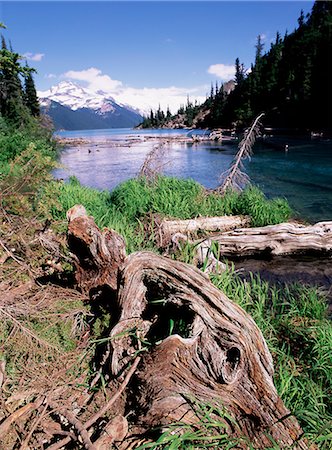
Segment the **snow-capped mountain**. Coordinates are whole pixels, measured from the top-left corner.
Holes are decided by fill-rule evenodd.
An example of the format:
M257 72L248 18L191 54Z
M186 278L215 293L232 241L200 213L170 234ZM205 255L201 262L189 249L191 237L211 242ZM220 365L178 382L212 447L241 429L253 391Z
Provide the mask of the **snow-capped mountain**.
M141 114L136 110L130 106L119 104L108 94L102 91L95 93L72 82L63 81L46 91L38 91L38 95L42 109L45 112L53 119L54 124L57 129L79 129L132 127L141 122L142 118Z

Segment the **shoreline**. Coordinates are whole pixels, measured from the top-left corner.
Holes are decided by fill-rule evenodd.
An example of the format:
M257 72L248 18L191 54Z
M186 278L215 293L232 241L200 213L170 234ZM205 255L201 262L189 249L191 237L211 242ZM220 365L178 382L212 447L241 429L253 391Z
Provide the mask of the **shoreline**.
M167 136L159 135L128 135L116 136L102 139L86 137L65 137L55 136L54 138L57 143L62 146L75 146L92 145L96 146L101 145L109 145L113 147L130 146L134 144L155 141L159 143L190 143L213 142L220 144L225 143L237 143L239 139L229 136L225 136L220 139L206 137L197 135L193 136L179 135L165 135Z

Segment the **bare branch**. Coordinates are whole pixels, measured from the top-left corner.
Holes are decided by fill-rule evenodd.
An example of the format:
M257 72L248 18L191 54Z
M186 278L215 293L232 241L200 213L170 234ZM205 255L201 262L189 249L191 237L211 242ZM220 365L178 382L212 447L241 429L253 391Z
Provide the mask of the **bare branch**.
M252 154L252 149L255 142L256 138L260 133L260 129L261 125L260 119L266 114L262 112L254 121L251 126L251 127L246 130L242 139L239 145L239 150L236 155L234 161L229 170L223 173L220 178L221 183L217 190L217 191L222 193L226 191L227 189L232 188L235 190L242 190L245 185L249 183L249 178L247 174L243 171L243 160L250 157Z

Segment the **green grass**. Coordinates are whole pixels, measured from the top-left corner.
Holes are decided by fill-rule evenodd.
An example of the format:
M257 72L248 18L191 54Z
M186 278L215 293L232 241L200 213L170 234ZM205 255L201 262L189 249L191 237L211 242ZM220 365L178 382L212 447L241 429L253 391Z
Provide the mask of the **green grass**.
M50 183L40 196L39 204L46 208L53 219L60 220L65 220L66 211L76 204L84 204L89 214L93 215L98 226L103 227L110 227L121 233L125 237L129 252L143 249L150 249L154 248L153 236L144 232L145 224L154 214L181 219L187 219L202 216L242 214L250 216L252 225L257 226L279 223L288 220L291 214L291 210L286 200L281 199L269 200L255 187L250 187L242 193L229 192L222 196L215 193L207 193L203 187L195 181L162 176L151 182L143 178L128 180L120 185L112 192L100 191L80 185L76 178L72 178L69 183L57 182Z
M326 449L331 448L332 435L332 329L331 322L327 317L327 304L326 299L317 288L294 285L278 287L270 285L258 277L252 275L250 281L243 281L231 268L220 275L212 275L212 282L234 301L241 305L253 318L265 337L274 360L275 370L274 380L279 394L286 405L297 418L304 430L309 440L318 443L320 448Z

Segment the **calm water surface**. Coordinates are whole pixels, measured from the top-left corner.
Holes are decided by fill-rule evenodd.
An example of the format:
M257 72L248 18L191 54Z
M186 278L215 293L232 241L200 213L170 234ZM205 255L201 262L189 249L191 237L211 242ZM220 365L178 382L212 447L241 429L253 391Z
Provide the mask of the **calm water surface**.
M288 139L289 149L287 153L283 151L283 140L275 149L264 143L257 144L252 160L246 164L247 171L253 183L258 185L268 197L279 196L286 197L299 216L311 221L332 220L332 141L315 141ZM187 134L186 130L147 130L114 129L110 130L92 130L61 132L57 133L63 137L85 137L93 140L92 144L65 148L61 155L61 163L65 168L54 172L57 177L66 179L71 175L75 175L82 184L100 189L112 189L121 182L136 176L147 154L156 143L149 140L143 141L144 136ZM236 145L207 143L173 143L165 146L165 174L186 178L191 177L207 187L212 188L217 187L220 174L228 168L237 150ZM105 139L113 139L118 146L105 143ZM138 135L142 138L142 142L136 142ZM136 140L128 145L131 139Z

